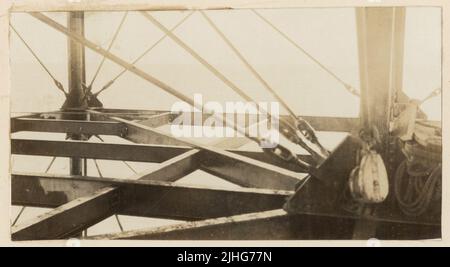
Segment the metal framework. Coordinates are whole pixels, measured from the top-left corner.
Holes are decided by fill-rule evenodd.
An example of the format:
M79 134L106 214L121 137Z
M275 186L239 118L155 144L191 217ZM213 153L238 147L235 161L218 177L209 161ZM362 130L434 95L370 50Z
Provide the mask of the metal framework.
M29 13L34 17L60 32L68 36L70 76L67 100L62 110L11 118L11 133L23 131L67 133L70 140L60 141L11 139L11 154L72 158L70 175L12 172L12 205L53 208L50 212L23 224L12 226L12 240L35 240L79 237L83 230L115 214L182 220L189 222L178 225L88 237L94 239L342 239L374 237L392 239L432 238L440 236L440 218L429 216L414 218L402 215L390 199L377 207L366 207L370 212L354 212L342 209L343 198L342 193L349 173L354 164L358 145L351 133L369 121L377 125L383 139L383 157L391 164L396 165L398 161L389 159L397 148L390 141L389 124L394 98L406 99L401 91L404 24L404 8L357 8L356 14L361 75L361 118L345 118L301 116L319 131L336 131L350 133L344 140L317 169L313 174L309 174L294 164L272 157L266 153L240 150L238 148L251 141L245 138L224 138L213 145L205 145L173 137L157 128L170 124L177 114L166 111L108 109L90 104L98 96L91 94L86 99L86 86L84 66L84 46L144 79L182 98L180 93L148 73L83 37L83 11L69 12L67 29L41 13ZM83 159L99 159L159 163L157 168L139 173L128 179L88 176L83 170ZM201 170L243 187L233 190L180 185L174 182L197 170ZM85 140L98 135L118 136L137 144L92 143ZM313 162L313 157L309 155L295 155L306 162ZM213 114L206 112L201 115L204 120ZM292 120L288 115L282 118L287 121ZM247 120L242 129L250 127Z

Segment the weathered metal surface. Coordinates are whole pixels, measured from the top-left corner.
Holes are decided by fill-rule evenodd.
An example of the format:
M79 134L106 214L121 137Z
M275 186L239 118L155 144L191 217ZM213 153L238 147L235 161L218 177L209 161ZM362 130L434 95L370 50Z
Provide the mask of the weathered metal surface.
M400 7L378 7L376 8L356 8L359 59L361 82L361 117L364 127L369 127L376 126L383 141L382 149L386 149L386 137L389 133L389 124L392 115L393 101L397 90L401 90L402 79L404 28L404 8Z
M172 189L152 186L142 187L135 186L124 188L123 195L123 199L126 199L121 208L120 213L129 215L164 218L184 220L199 220L209 218L214 218L254 212L259 212L273 209L277 209L282 207L286 199L292 192L260 189L220 189L208 188L200 189L193 187L180 185Z
M318 131L348 132L352 131L359 126L359 118L333 117L309 116L302 116L298 118L302 118L309 122L314 129ZM192 112L185 112L178 115L178 116L182 116L185 118L191 118L186 122L190 122L190 125L199 125L199 123L203 124L211 115L210 113ZM232 116L238 116L235 120L240 126L245 128L248 127L251 122L257 121L257 115L249 114L239 114L235 115L231 114L223 113L224 118ZM289 115L279 115L280 119L285 120L291 123L295 123ZM196 120L193 118L199 118Z
M159 115L165 113L171 113L173 117L169 122L170 123L175 117L182 116L190 119L186 121L186 125L198 125L198 122L202 124L213 114L205 112L188 112L172 113L167 110L137 110L109 109L103 108L101 109L95 109L98 111L130 120L139 119L144 120L150 116ZM319 131L348 132L352 131L359 126L360 118L338 117L310 116L300 116L310 123L312 127ZM257 121L256 115L252 114L237 114L239 115L223 113L222 117L224 118L234 116L240 117L240 119L235 118L236 122L243 128L247 128L251 122ZM280 119L286 120L294 123L289 115L279 115ZM193 118L200 118L196 120Z
M87 103L84 97L83 83L86 84L85 61L85 49L83 45L69 38L68 39L68 76L69 90L66 101L63 106L63 108L87 108ZM67 30L71 33L84 36L84 11L78 12L68 12L67 19Z
M200 221L192 222L157 228L128 231L122 233L102 235L90 237L92 239L146 239L169 240L281 240L304 239L344 239L352 233L348 231L351 220L333 218L295 215L290 215L279 209L267 211L238 215L230 217L225 217Z
M357 144L355 138L351 136L347 136L344 140L318 168L317 172L324 178L320 180L309 175L301 185L297 188L295 193L288 201L285 208L292 213L302 213L317 210L332 212L339 208L340 200L347 186L347 181L350 173L353 168L356 161L356 156Z
M403 63L405 24L405 7L378 7L374 8L356 8L356 25L358 41L358 52L360 72L361 99L360 103L362 128L366 131L376 127L381 142L376 147L384 161L390 181L389 186L393 189L392 175L397 163L398 148L390 135L390 123L393 118L394 105L395 101L402 101L404 97L402 92L403 74ZM355 228L361 230L355 236L369 238L375 234L377 226L369 221L362 221L363 226ZM390 206L394 204L392 194L383 202Z
M109 117L113 121L120 122L126 124L127 128L127 134L122 137L135 143L148 144L164 144L176 146L191 146L189 142L171 136L161 130L156 129L152 127L146 126L139 123L116 117ZM102 113L93 113L98 116ZM92 113L94 111L89 111Z
M143 120L140 120L139 123L143 125L156 128L161 126L169 124L173 119L175 116L176 115L171 112L167 112L165 113L159 114Z
M261 188L281 190L294 190L295 186L301 181L306 174L292 171L273 165L268 165L263 162L235 154L229 155L224 155L212 153L208 151L204 151L202 163L202 170L238 185L246 187Z
M126 134L126 127L122 124L117 122L101 121L92 121L70 120L50 119L28 118L11 118L11 133L22 131L44 132L67 133L101 135L115 135L120 136Z
M161 181L167 181L174 182L191 173L198 169L201 163L200 158L200 151L196 149L192 149L177 156L167 160L161 163L156 170L152 170L136 174L132 179L146 180Z
M77 141L56 141L38 140L16 139L11 139L11 153L13 154L46 156L69 157L77 156L95 159L118 160L145 162L151 162L160 163L190 150L192 148L186 147L147 145L123 144L97 143Z
M84 94L83 84L86 83L85 58L85 47L81 44L67 37L68 68L68 93L61 109L83 109L87 107L87 103ZM84 36L84 11L77 11L67 13L67 28L68 32L82 36ZM70 173L73 175L82 175L83 162L81 158L77 157L70 158ZM79 134L71 134L67 136L74 140L82 140L83 136ZM77 115L69 114L63 114L63 119L72 119L77 117Z
M125 138L137 143L159 143L163 140L180 145L185 145L203 150L202 163L202 169L210 173L242 186L248 187L283 190L293 190L296 184L303 179L304 174L288 170L256 160L230 152L204 145L188 140L183 140L174 137L160 130L142 125L122 119L113 116L110 120L121 122L127 125L128 133ZM95 111L89 111L91 114L102 115L102 113ZM225 166L233 166L228 168Z
M219 189L196 186L177 185L170 182L166 182L147 180L139 180L72 176L26 173L13 173L12 178L12 205L19 205L54 208L76 199L90 195L102 188L111 186L121 188L121 204L116 213L126 215L188 220L194 220L219 217L281 208L287 197L292 194L292 191L276 191L272 190L239 188L235 189Z
M143 162L153 162L160 163L190 150L190 147L182 146L155 145L137 144L124 144L100 143L73 141L55 141L41 140L17 139L11 139L11 153L19 155L29 155L48 156L67 157L80 156L86 158L112 160L119 160ZM274 158L263 152L238 150L227 150L230 152L290 170L295 170L298 168L277 158ZM309 163L311 159L309 155L300 155L296 155ZM234 166L228 166L231 168Z
M23 224L12 227L12 240L30 240L59 239L68 238L86 228L93 225L114 214L118 208L119 202L119 194L111 187L101 189L93 194L85 197L78 198L54 209L53 210Z

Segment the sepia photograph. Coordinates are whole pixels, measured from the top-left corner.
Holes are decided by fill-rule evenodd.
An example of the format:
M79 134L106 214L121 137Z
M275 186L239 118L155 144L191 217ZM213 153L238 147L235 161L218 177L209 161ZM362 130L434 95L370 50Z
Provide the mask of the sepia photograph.
M9 64L1 86L8 87L8 112L4 114L8 138L8 156L2 162L8 184L1 189L10 192L5 215L10 242L69 240L79 245L122 240L159 241L187 240L194 241L351 241L373 242L443 240L443 102L444 14L442 5L365 5L325 6L303 6L292 4L254 2L231 7L212 1L202 7L172 0L166 5L152 1L27 1L13 1L5 17L2 40L9 52L2 55L2 64ZM268 261L270 254L252 255ZM181 254L181 261L187 261L189 255Z

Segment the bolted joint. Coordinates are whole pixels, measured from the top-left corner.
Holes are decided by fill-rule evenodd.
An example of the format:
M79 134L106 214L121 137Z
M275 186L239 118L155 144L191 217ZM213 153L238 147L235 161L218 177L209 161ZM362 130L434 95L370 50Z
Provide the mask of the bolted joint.
M128 127L124 125L123 124L119 133L119 136L123 138L125 138L128 134Z

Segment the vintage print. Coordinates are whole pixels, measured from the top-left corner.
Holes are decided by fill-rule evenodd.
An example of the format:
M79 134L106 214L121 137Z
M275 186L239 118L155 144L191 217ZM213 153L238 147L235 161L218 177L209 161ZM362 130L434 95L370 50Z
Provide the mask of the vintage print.
M265 8L215 9L144 9L96 10L79 8L68 10L13 10L9 17L11 192L10 232L12 241L73 239L86 240L422 240L442 238L442 128L441 124L442 60L442 8L437 6L327 7L270 7ZM268 253L256 257L270 258Z

